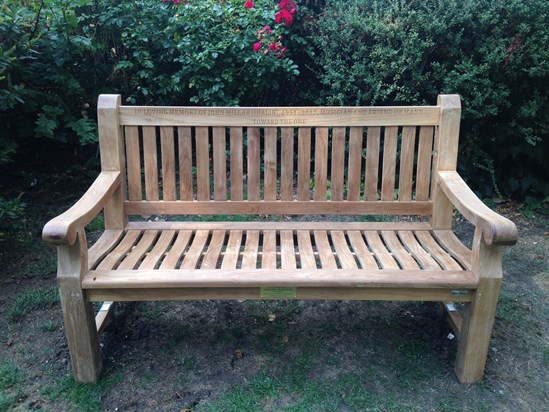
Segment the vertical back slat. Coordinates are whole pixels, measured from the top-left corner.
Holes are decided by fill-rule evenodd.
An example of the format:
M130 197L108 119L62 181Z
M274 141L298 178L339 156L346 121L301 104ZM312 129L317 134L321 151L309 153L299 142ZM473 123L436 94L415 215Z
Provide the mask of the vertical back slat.
M382 189L381 200L386 201L390 201L394 200L395 179L396 167L396 158L398 127L386 127L384 137L383 159L382 178Z
M173 127L161 127L160 130L161 154L162 160L162 174L163 200L171 201L176 200L176 190L175 167L175 155L174 132Z
M130 201L138 201L142 200L141 164L140 153L139 140L138 127L134 126L125 126L125 136L126 154L127 164L128 186L128 197Z
M237 200L235 201L243 200L243 137L242 128L232 127L234 128L230 128L230 168L231 200Z
M360 190L362 170L362 136L363 132L361 127L350 127L349 153L348 176L348 187L347 200L355 201L360 199Z
M294 129L289 127L283 127L281 130L281 200L291 200L293 196L294 178L293 162L294 158Z
M328 129L324 127L317 127L315 135L315 166L314 189L314 201L326 201L327 187L328 141Z
M399 185L398 200L407 201L411 200L413 175L414 157L416 131L416 127L404 127L402 133L402 139L400 159Z
M213 157L214 179L214 200L227 200L226 173L226 134L225 127L213 127Z
M154 201L159 200L158 179L157 141L156 140L156 128L148 126L143 128L143 141L144 161L145 183L145 187L146 199Z
M247 135L248 151L247 155L248 159L247 175L248 189L248 200L256 201L260 199L260 151L259 128L251 127L247 129Z
M418 152L416 183L416 200L421 201L428 201L431 176L432 153L433 147L433 139L434 127L430 126L424 126L420 128Z
M310 199L310 172L311 164L310 166L311 158L311 129L307 127L300 127L298 133L298 172L298 191L297 196L299 201L306 201Z
M332 133L332 148L331 171L331 200L339 201L343 200L344 184L344 170L345 148L345 127L334 127Z
M273 127L265 128L264 149L264 200L276 200L277 170L277 129Z
M367 134L366 161L365 191L365 199L371 201L377 200L379 166L380 136L380 127L369 127Z
M193 198L192 150L192 136L190 127L178 127L178 137L179 159L179 170L180 192L180 200L192 200Z
M197 200L210 200L210 177L209 166L210 162L209 155L209 132L208 127L196 127L195 131L196 145L196 159L197 181Z

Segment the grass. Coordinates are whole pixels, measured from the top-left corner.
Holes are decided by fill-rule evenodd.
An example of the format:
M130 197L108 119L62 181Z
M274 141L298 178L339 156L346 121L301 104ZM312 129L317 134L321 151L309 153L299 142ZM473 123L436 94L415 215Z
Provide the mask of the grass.
M70 404L72 410L77 410L83 412L95 412L102 409L102 398L113 390L116 385L123 381L123 376L119 373L113 374L103 373L96 385L83 385L75 383L72 374L57 381L55 385L43 388L42 393L51 401L64 400Z
M24 377L23 372L11 362L5 360L0 362L0 389L4 390L14 386L15 385L24 382Z
M27 289L22 292L16 297L12 307L10 310L8 315L9 319L13 321L21 319L33 311L51 307L56 304L59 300L58 292L56 287L39 287L37 288Z
M20 368L18 368L10 361L4 360L0 362L0 411L7 411L18 402L22 395L22 391L15 386L23 384L25 380L23 372Z

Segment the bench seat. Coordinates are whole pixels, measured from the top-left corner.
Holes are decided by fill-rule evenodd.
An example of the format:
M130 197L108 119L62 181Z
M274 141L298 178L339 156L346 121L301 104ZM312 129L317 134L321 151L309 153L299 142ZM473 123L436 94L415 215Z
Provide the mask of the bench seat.
M90 251L89 269L82 281L82 288L88 290L90 300L129 300L144 296L143 291L119 296L112 290L123 289L201 288L248 288L277 287L317 288L387 288L398 294L400 288L413 288L417 299L425 300L456 299L456 290L476 289L479 279L471 272L470 251L450 230L432 230L427 223L288 222L131 222L125 231L106 231ZM349 291L349 298L355 298L360 291ZM254 290L247 298L258 298L258 291ZM438 289L438 293L424 294L427 289ZM305 291L298 290L298 297L304 297ZM462 292L459 297L467 299L468 294ZM158 300L156 291L151 296Z

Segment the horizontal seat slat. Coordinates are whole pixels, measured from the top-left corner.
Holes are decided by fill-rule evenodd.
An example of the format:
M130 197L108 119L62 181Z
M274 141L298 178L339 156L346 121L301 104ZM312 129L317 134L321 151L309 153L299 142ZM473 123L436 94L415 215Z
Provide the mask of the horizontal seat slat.
M228 270L221 269L209 270L182 269L178 270L156 270L153 275L147 271L124 270L112 271L93 270L87 273L82 282L83 289L152 288L169 288L186 287L190 288L211 287L346 287L431 288L474 289L478 283L476 277L469 271L427 271L377 270L371 271L360 269L293 269L275 270L262 268L247 270L240 269Z

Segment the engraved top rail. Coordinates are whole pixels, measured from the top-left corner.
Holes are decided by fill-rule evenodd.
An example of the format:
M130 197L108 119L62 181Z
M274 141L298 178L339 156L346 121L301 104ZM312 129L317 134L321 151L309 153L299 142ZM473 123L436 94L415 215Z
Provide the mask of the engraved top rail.
M412 106L348 107L176 107L154 106L119 106L120 125L182 126L269 127L289 127L306 126L310 127L345 126L419 126L438 125L440 120L440 106Z

